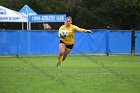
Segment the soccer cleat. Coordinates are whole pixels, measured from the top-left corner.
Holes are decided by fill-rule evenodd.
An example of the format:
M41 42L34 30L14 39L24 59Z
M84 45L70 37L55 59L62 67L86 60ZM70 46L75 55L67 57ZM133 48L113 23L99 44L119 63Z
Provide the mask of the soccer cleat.
M60 64L58 62L57 64L57 68L60 68Z

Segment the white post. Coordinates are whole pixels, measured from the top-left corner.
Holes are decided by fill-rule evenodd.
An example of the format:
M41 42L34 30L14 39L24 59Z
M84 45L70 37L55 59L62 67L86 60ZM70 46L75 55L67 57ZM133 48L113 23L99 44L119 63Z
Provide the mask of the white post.
M22 30L24 30L24 23L22 21Z
M29 22L29 30L31 30L31 22Z
M29 30L29 25L27 21L27 30Z

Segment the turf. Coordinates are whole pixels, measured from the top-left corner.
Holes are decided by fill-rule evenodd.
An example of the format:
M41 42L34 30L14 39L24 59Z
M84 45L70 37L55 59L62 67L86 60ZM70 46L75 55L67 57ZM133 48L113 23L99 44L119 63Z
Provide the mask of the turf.
M31 57L9 58L0 58L0 93L139 93L140 91L140 57L138 56L103 56L83 55L72 55L68 56L67 60L64 61L60 69L57 69L56 66L57 60L57 56L53 55L55 56L35 57Z

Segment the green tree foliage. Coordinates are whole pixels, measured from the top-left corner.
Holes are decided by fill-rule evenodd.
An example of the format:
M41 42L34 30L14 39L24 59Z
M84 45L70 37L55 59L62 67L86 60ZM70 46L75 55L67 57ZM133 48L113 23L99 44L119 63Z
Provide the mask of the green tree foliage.
M28 5L35 11L39 14L67 14L67 15L72 17L73 19L73 24L77 25L84 28L91 29L103 29L110 25L112 29L130 29L134 28L136 29L140 29L140 0L0 0L0 4L4 6L12 9L18 11L26 4ZM58 29L60 25L64 24L62 23L50 23L53 29ZM37 29L41 29L42 24L39 24L34 27Z
M111 23L112 23L117 27L121 29L130 29L134 28L136 29L140 29L140 24L139 26L140 22L140 1L138 0L113 0L113 1L109 7L110 7L110 11L109 9L108 12L110 15L111 21L112 19Z

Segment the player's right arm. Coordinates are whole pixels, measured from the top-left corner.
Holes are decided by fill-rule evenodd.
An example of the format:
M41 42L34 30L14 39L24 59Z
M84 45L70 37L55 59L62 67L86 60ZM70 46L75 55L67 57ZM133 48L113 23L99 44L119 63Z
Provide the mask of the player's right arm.
M63 27L62 25L59 29L58 34L59 37L61 37L60 34L63 29Z

